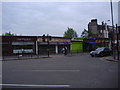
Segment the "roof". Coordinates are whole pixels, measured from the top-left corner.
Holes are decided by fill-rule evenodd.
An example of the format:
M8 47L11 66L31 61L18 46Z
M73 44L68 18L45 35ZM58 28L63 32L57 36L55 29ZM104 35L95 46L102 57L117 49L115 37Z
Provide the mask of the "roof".
M0 37L27 37L31 38L29 37L34 38L41 37L43 36L13 36L7 35L9 36L4 35L6 36L3 35L1 36ZM51 36L51 37L56 38L62 38L66 39L70 39L72 38L64 37ZM47 37L46 35L45 37Z

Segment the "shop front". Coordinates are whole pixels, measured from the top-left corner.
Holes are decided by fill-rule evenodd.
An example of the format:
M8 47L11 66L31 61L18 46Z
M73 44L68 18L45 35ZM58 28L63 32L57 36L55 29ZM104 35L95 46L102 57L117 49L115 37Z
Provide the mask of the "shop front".
M89 52L94 50L99 47L109 47L110 41L108 38L84 38L83 45L83 51L85 52Z
M46 37L45 43L44 41L43 43L42 36L2 36L2 55L5 56L15 55L24 54L24 55L29 54L38 55L38 54L40 55L47 54L49 50L50 55L51 54L57 54L62 53L62 48L66 46L67 47L67 51L70 52L71 39L70 38L58 37L51 37L53 38L49 41L49 45Z
M47 39L47 37L45 41L47 42L43 42L42 39L42 37L40 37L37 39L38 49L38 54L40 55L49 53L48 52L48 50L50 54L58 54L62 53L62 48L66 46L67 47L67 51L70 52L70 48L71 42L70 38L56 37L52 37L50 41L49 40L49 44L48 44Z
M83 38L75 37L76 38L72 38L72 43L71 48L73 53L83 52Z
M33 54L35 50L34 47L34 42L24 42L20 41L22 42L12 42L13 54L22 54L20 53L25 54Z
M11 55L26 54L35 54L35 46L36 42L35 44L36 40L36 37L32 36L2 36L2 50L3 48L2 53L4 56L8 55L6 56Z
M96 48L99 47L109 47L110 41L110 39L108 38L96 38L95 40L96 44Z
M83 50L84 52L88 52L92 51L96 49L96 45L95 38L84 38L83 41Z

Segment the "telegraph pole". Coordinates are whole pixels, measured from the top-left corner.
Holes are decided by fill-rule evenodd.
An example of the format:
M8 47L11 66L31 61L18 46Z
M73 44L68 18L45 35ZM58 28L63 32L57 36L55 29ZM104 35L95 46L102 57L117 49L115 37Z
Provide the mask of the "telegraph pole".
M111 11L111 15L112 27L112 32L111 33L113 37L111 37L111 46L113 54L114 60L115 58L115 54L114 45L113 41L115 40L114 33L114 24L113 15L113 11L112 0L110 0Z

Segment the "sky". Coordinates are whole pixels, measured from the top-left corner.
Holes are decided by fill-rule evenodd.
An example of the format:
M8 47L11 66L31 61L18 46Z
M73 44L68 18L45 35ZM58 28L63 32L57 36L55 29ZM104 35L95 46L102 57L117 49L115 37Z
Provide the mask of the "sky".
M92 19L96 19L98 20L98 24L101 24L102 21L106 22L109 25L111 25L111 21L108 22L108 20L111 20L110 3L111 2L2 2L2 4L0 2L0 8L2 6L2 33L9 32L9 31L14 34L20 35L31 36L40 36L44 34L48 34L52 36L58 36L62 37L64 33L67 29L68 27L73 28L77 33L79 37L84 29L88 29L88 24L91 20ZM118 7L117 2L114 2L113 4L114 18L114 23L116 24L118 20Z

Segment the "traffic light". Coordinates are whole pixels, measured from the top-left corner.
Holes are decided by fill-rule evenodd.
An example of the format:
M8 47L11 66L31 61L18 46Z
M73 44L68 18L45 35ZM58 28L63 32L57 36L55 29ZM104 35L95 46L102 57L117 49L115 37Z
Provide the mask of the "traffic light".
M53 37L49 36L49 40L53 39L51 38Z
M43 42L45 42L45 34L43 34L42 39Z

